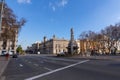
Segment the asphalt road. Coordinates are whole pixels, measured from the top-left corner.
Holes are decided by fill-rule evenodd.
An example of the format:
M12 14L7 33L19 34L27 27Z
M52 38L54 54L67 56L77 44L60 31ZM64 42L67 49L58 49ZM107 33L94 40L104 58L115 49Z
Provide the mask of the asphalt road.
M103 60L91 59L93 60L84 59L76 58L78 59L70 58L53 57L41 56L32 56L26 55L28 56L21 56L18 58L11 58L11 59L5 71L2 76L4 80L120 80L120 63L119 61L109 60Z

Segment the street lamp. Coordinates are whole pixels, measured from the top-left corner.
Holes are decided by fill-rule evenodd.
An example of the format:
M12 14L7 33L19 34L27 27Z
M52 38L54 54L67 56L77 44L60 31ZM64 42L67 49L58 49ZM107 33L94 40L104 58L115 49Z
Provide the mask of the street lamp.
M1 33L2 23L3 12L3 8L5 0L1 0L1 6L0 19L0 31Z

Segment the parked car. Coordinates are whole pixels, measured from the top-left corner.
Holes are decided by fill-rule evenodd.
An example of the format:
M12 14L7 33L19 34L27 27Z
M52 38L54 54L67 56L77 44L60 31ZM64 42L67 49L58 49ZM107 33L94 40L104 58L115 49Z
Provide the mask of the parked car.
M13 54L12 57L13 58L18 58L18 55L17 54Z
M40 51L38 51L37 54L40 54Z
M13 52L9 51L10 52L6 51L2 51L0 55L3 56L4 56L8 53L11 57L13 54Z
M9 51L9 53L8 51L9 55L13 55L13 52Z
M65 56L65 53L63 52L61 52L56 55L58 56Z

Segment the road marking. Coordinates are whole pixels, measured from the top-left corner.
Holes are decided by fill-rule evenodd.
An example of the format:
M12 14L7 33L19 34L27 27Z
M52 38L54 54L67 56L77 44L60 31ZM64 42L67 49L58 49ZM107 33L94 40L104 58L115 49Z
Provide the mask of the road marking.
M36 66L40 66L38 64L34 64Z
M30 63L32 62L27 62Z
M23 67L23 65L21 64L18 65L21 67Z
M26 62L28 61L26 60L25 60Z
M40 63L44 63L42 60Z
M50 71L52 71L52 69L45 67L43 68Z
M81 61L77 63L73 64L60 68L47 72L39 75L35 76L25 79L26 80L32 80L45 76L59 71L72 67L77 65L80 64L90 61L88 60L83 60L85 61Z
M67 61L78 62L79 60L68 59L60 58L55 58L51 57L53 58L47 57L41 57L43 58L52 60L56 60Z

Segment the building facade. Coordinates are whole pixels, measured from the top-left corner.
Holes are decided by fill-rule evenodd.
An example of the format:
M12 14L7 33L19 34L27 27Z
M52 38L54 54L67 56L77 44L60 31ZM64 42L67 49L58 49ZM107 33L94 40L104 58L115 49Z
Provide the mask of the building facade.
M70 40L69 40L62 38L61 39L56 37L54 34L53 37L51 39L47 39L46 35L45 37L44 37L42 42L39 43L39 48L38 46L37 48L36 45L38 45L37 43L34 44L30 47L28 47L27 51L30 52L36 53L36 55L38 51L39 52L42 54L55 54L55 55L62 52L66 52L70 53L69 50L70 50L71 52L72 48L74 48L72 49L77 48L77 51L76 51L78 55L80 52L80 40L74 40L73 28L72 30L71 28L71 34L70 38L71 36Z
M18 38L18 27L13 27L7 28L9 30L6 30L6 26L5 28L3 25L2 29L2 33L0 35L0 55L5 55L7 53L11 54L16 53L17 46Z
M63 39L59 39L54 36L52 37L54 38L47 40L46 36L45 38L44 36L44 40L40 45L40 53L47 54L56 54L62 52L67 52L67 48L66 47L68 46L68 42L70 41Z
M109 46L113 43L107 41L109 40L105 39L108 37L103 37L103 39L96 40L84 39L78 40L74 40L74 32L72 28L71 27L70 33L71 31L70 40L68 40L63 38L59 39L61 38L56 38L55 34L51 39L47 39L46 35L43 39L43 41L38 44L39 43L32 44L31 48L30 46L28 50L32 52L33 53L41 52L39 53L44 54L57 54L63 52L67 52L69 54L76 54L87 55L89 56L93 54L97 55L102 54L111 54L112 52L111 48L112 49L114 50L117 49L117 52L120 53L120 41L114 41L114 45L111 46L113 47Z
M32 44L32 46L27 48L28 53L29 52L33 52L31 53L37 54L39 52L42 54L55 54L55 55L61 52L68 52L67 48L69 43L69 40L62 38L61 39L57 38L54 36L52 37L54 38L47 40L47 38L45 37L43 38L43 42L37 43ZM79 40L76 40L77 43L79 47L78 51L80 52L80 44Z

